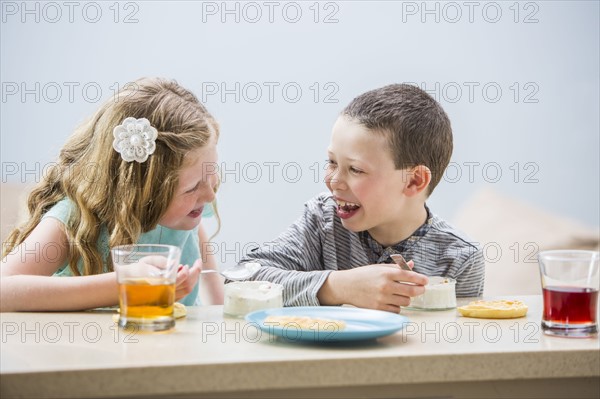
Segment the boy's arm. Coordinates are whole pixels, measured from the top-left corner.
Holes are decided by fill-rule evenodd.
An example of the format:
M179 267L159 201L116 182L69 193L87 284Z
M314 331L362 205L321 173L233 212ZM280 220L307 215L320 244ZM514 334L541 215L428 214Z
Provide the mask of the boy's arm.
M485 271L485 262L482 249L480 247L470 255L461 267L461 272L455 277L457 281L456 288L456 297L477 297L483 295Z
M427 277L418 273L401 269L397 264L374 264L347 270L335 271L330 274L318 294L319 301L323 305L330 305L349 304L359 307L388 311L398 313L402 306L408 306L412 297L422 294L428 281Z
M411 297L424 293L423 285L427 283L426 277L417 273L402 270L396 265L368 265L364 267L355 267L348 270L337 270L336 265L330 266L324 264L325 255L335 256L342 249L335 246L344 240L333 242L333 232L329 230L333 215L324 211L320 197L306 204L304 214L274 242L248 254L242 261L257 261L264 267L251 279L281 283L284 287L284 306L310 306L351 304L357 306L398 312L400 306L407 306ZM415 283L419 286L404 284L399 282Z
M324 223L320 201L316 199L310 201L305 205L304 214L273 242L266 244L254 251L249 253L243 258L241 262L256 261L263 266L251 280L260 281L268 281L284 285L284 306L316 306L320 305L316 295L332 270L324 270L321 236L324 227Z

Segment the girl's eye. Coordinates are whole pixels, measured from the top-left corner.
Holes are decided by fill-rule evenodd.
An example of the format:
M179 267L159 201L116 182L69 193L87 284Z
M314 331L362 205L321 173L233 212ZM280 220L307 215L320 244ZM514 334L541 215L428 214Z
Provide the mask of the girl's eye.
M196 186L189 190L188 190L185 192L186 194L191 193L195 191L199 188L200 184L200 181Z
M336 162L332 160L328 159L326 159L326 163L327 167L333 167L337 166Z
M350 171L353 173L358 174L360 174L364 172L360 170L353 167L350 167Z

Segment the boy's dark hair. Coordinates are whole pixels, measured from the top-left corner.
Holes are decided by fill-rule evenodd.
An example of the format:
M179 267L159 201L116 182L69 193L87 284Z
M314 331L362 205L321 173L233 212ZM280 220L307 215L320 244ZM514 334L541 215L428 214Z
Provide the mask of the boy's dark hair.
M441 179L450 160L453 148L453 141L450 120L440 105L428 94L416 86L405 84L394 84L369 91L357 97L342 111L342 115L352 118L370 130L382 132L388 136L392 156L397 169L410 168L419 165L425 165L431 170L432 178L426 194L430 195Z

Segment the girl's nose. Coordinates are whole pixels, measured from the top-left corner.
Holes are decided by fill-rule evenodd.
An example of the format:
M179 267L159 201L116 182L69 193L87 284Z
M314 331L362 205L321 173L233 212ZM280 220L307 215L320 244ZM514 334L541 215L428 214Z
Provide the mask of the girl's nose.
M219 183L219 179L216 173L211 173L206 176L202 185L202 189L199 191L197 201L206 203L214 201L216 197L215 193Z
M212 202L215 200L215 193L214 186L211 184L206 184L201 194L198 199L199 202L207 203Z

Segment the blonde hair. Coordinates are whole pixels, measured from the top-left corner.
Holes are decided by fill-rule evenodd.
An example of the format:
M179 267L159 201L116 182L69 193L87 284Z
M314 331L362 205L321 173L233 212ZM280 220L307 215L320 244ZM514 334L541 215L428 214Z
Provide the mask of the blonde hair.
M64 229L69 243L68 265L74 275L102 274L104 261L112 271L110 259L103 260L97 248L98 239L103 226L108 230L110 247L137 242L140 235L155 228L171 201L178 182L178 173L185 164L185 154L207 145L211 138L218 139L219 127L215 120L193 94L174 81L156 78L144 78L127 85L113 98L108 101L86 122L77 128L61 150L57 164L50 168L42 180L33 190L28 198L29 220L11 232L3 249L3 257L24 241L41 220L42 216L61 199L68 198L76 205ZM123 161L119 153L112 148L114 127L120 124L126 117L145 118L157 129L156 150L144 163ZM83 262L83 274L78 270L77 263L80 258Z

